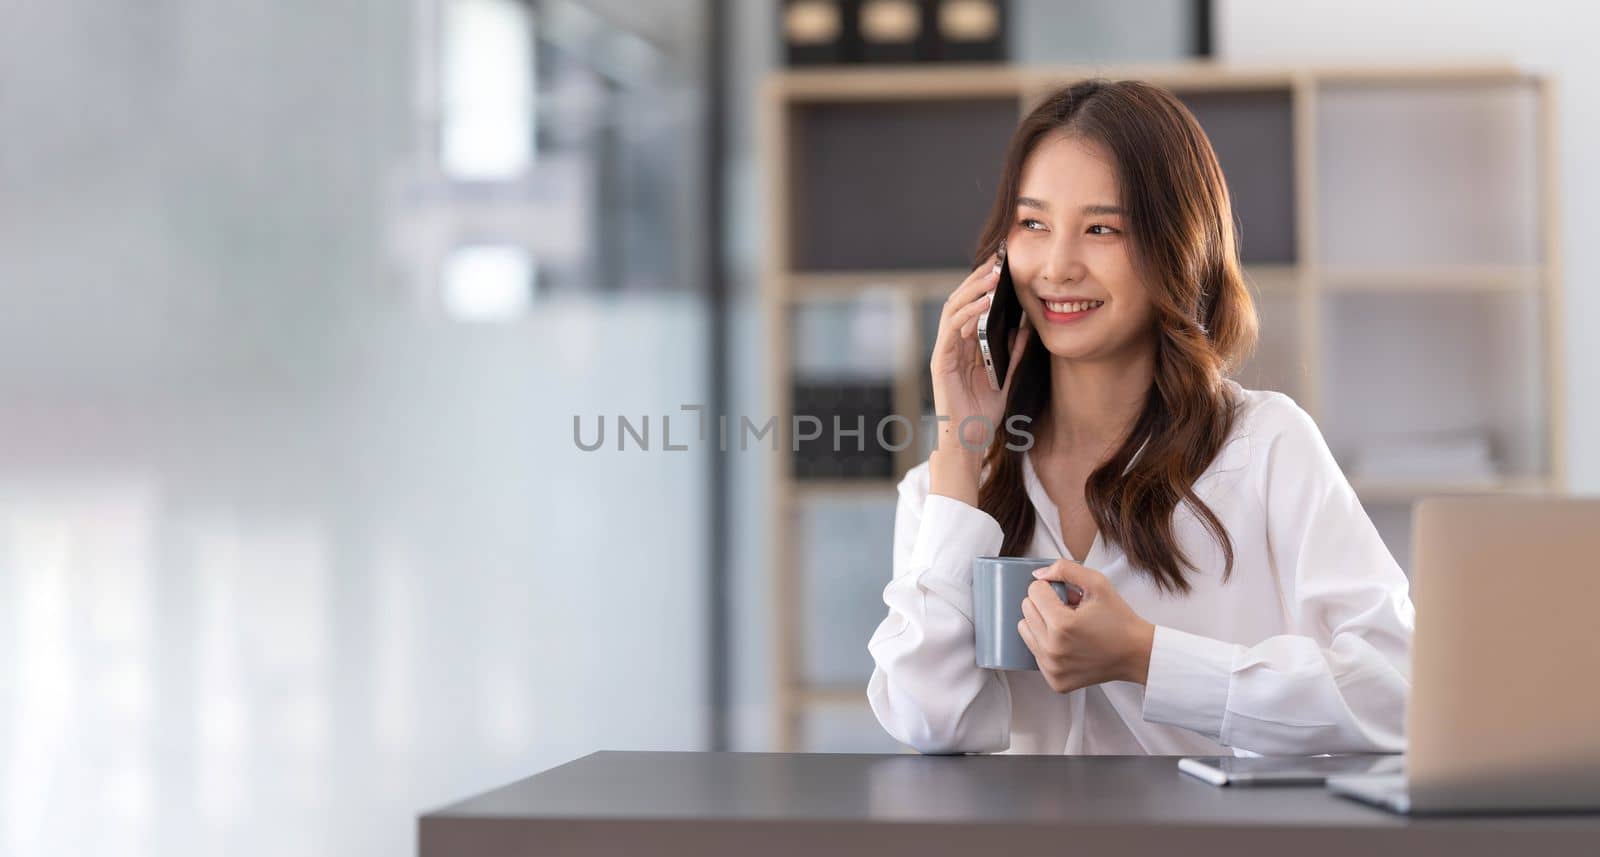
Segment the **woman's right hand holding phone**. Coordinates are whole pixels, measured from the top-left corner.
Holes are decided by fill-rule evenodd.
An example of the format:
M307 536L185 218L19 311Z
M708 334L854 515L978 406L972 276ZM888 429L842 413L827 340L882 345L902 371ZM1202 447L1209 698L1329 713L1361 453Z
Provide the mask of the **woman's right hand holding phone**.
M995 433L1003 430L1004 405L1029 334L1025 316L1011 340L1011 368L1001 390L994 390L988 380L977 338L977 322L992 300L999 279L1001 262L997 253L992 255L954 290L943 306L930 366L937 431L935 447L930 459L931 492L963 501L976 506L983 453ZM965 422L965 444L961 434Z

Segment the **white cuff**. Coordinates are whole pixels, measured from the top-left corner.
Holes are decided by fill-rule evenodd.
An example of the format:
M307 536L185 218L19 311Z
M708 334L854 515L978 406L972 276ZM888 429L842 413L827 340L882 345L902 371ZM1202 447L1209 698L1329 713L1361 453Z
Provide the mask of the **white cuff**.
M1147 722L1168 724L1187 728L1223 743L1222 735L1234 661L1242 646L1157 625L1155 629L1143 702L1142 717Z
M972 618L972 565L975 557L997 554L1004 542L1004 533L997 521L989 514L960 500L937 494L929 494L926 498L911 556L912 567L922 569L918 585L939 595L955 607L970 622Z

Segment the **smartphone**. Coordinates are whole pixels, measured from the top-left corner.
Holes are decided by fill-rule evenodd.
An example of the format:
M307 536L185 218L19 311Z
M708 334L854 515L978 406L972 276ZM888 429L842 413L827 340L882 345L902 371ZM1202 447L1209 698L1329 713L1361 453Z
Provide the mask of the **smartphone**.
M1331 776L1346 774L1370 775L1404 773L1404 756L1396 754L1350 754L1342 755L1299 757L1272 756L1256 757L1186 757L1179 760L1178 770L1217 786L1321 785Z
M1019 328L1023 314L1010 273L1005 247L1002 242L998 252L1001 269L991 305L978 317L977 338L987 375L993 389L998 391L1003 388L1009 367L1011 334Z

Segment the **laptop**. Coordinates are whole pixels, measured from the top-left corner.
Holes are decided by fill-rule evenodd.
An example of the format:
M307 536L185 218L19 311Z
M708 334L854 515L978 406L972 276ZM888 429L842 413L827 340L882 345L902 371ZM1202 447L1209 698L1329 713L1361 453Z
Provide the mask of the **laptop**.
M1600 808L1600 584L1600 498L1504 495L1431 497L1419 501L1413 513L1413 600L1418 610L1413 642L1412 690L1407 713L1407 748L1401 774L1329 776L1326 786L1335 793L1401 813L1496 811L1564 811Z

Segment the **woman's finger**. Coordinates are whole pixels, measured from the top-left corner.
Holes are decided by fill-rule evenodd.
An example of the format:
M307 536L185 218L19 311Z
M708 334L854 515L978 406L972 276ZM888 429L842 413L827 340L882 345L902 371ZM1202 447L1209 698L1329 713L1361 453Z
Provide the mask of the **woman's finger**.
M1067 623L1075 616L1048 581L1039 580L1029 585L1027 592L1029 599L1039 613L1046 627L1053 633L1057 627Z
M1023 600L1022 609L1024 618L1039 640L1047 640L1050 633L1050 624L1040 610L1037 604L1030 597Z
M1036 659L1040 656L1042 650L1036 637L1026 618L1018 622L1018 632L1029 649L1034 654Z
M998 282L998 274L991 269L979 273L973 278L963 282L957 289L953 291L947 300L942 315L947 318L950 313L964 306L984 292L993 289Z
M1035 585L1030 584L1024 602L1024 615L1032 615L1035 626L1043 640L1053 633L1054 623L1048 608L1038 597ZM1048 590L1048 583L1044 585L1054 598L1053 590Z
M936 340L936 350L940 348L955 347L955 343L970 336L964 330L975 325L975 319L986 310L990 302L989 293L982 293L964 306L956 310L941 321Z
M991 256L991 258L972 272L948 297L941 315L941 322L953 312L966 304L987 288L992 288L992 284L998 282L998 268L995 264L997 257Z
M983 294L959 310L948 320L947 324L963 337L968 336L968 327L975 329L977 320L991 306L993 292L989 291Z

